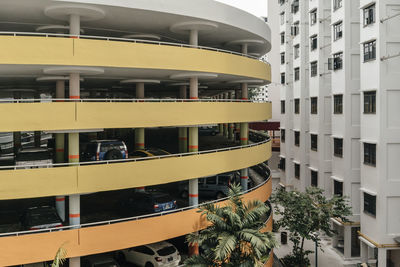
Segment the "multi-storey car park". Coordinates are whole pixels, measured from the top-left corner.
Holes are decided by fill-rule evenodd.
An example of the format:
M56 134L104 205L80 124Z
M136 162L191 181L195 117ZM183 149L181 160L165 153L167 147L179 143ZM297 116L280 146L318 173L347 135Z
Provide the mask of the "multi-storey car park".
M400 194L398 188L399 136L398 104L399 94L398 83L400 43L400 3L395 0L361 1L333 0L277 0L270 3L269 10L280 10L269 14L279 16L279 20L268 19L281 25L270 25L271 28L280 27L280 31L271 39L280 38L281 111L283 118L281 124L281 185L289 189L305 190L306 186L317 186L324 189L328 195L336 194L348 197L352 210L351 222L345 222L332 218L332 227L339 233L332 239L332 246L343 258L344 266L353 266L359 262L376 263L380 266L399 266L400 260L399 198Z
M271 115L271 103L254 103L248 100L248 87L268 84L270 77L270 65L258 59L270 50L270 30L263 20L238 9L210 0L197 1L159 0L121 1L85 0L56 1L43 0L3 0L0 4L0 90L1 104L0 129L2 140L12 140L12 149L2 151L0 175L0 204L2 233L0 233L0 266L23 265L51 260L60 246L65 246L70 266L80 266L81 258L91 254L108 253L178 237L206 228L206 223L197 211L197 206L206 200L199 191L199 178L236 171L246 200L257 199L267 202L272 191L268 168L263 164L271 155L270 139L265 135L249 140L248 122L268 120ZM121 200L134 191L163 191L175 198L180 208L172 211L129 217L113 213ZM53 206L63 221L63 227L28 230L18 219L22 213L30 208L44 205ZM41 165L32 159L32 164L16 168L13 157L32 144L54 154L55 163ZM112 153L104 156L102 149L95 150L94 161L83 161L86 143L102 139L115 139L125 142L127 148L115 145ZM133 151L151 148L164 149L166 155L159 156L153 149L140 156ZM178 188L183 186L187 191L184 198L179 198ZM270 230L272 221L269 215L265 230ZM215 137L209 130L211 126L219 130ZM5 226L3 220L12 213L10 217ZM265 266L273 266L270 259ZM196 246L189 251L196 253Z

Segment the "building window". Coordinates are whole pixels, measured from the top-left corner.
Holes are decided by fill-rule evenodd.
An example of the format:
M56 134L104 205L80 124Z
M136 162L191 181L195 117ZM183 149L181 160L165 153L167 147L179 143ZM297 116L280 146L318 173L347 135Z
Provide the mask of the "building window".
M299 57L300 53L300 44L298 44L294 46L294 57L295 59Z
M299 0L294 0L291 6L291 12L294 14L298 12L299 10Z
M364 143L364 164L375 166L376 166L376 144L374 144Z
M278 168L284 171L285 169L285 164L286 166L285 161L286 161L285 158L281 157L280 160L279 165L278 163Z
M299 23L298 21L294 23L291 27L291 35L293 36L297 36L299 33L299 29L300 31L299 27Z
M295 114L299 114L300 112L300 99L296 98L298 99L294 99L294 112Z
M280 13L280 23L282 26L285 22L285 12L281 12L283 13Z
M311 186L316 187L318 186L318 172L313 170L311 170Z
M300 132L298 131L294 131L294 142L295 146L300 146Z
M285 100L281 100L281 114L285 114Z
M339 157L343 157L343 139L339 138L334 138L334 156Z
M333 55L333 62L332 59L329 59L329 69L337 70L342 69L343 65L343 59L342 61L343 54L344 53L340 52Z
M281 58L280 56L281 60L281 64L285 64L285 52L283 52L280 54Z
M294 165L294 174L295 178L300 179L300 164L296 163Z
M343 196L343 183L339 181L334 180L334 195Z
M281 73L281 84L285 84L285 73Z
M294 80L297 81L300 79L300 68L298 67L294 69Z
M318 65L317 61L313 61L315 62L311 62L310 64L311 70L311 74L310 72L311 77L313 77L317 76L318 72Z
M316 151L318 150L318 135L314 134L312 134L310 135L311 139L311 150Z
M317 114L318 112L318 98L316 97L311 97L311 114Z
M310 21L311 25L312 25L316 24L317 20L317 9L315 9L311 11L310 14Z
M365 192L364 193L364 212L373 216L376 216L376 196L371 195Z
M312 52L314 50L317 49L317 45L318 41L316 40L318 40L317 35L314 35L310 37L310 48Z
M376 40L375 40L363 44L364 50L364 62L377 59L376 58Z
M281 129L281 142L284 143L285 143L285 129Z
M283 33L280 33L281 40L281 44L284 44L285 42L285 32L281 32Z
M363 9L363 22L364 26L372 24L375 22L375 4L373 4Z
M342 38L342 32L343 34L342 27L342 22L338 22L333 25L333 29L334 33L333 32L334 37L334 41L338 40L338 39Z
M364 92L364 114L375 114L376 112L376 91L372 91L368 92Z
M336 10L342 7L342 0L333 0L333 9Z
M342 114L343 112L343 95L334 95L334 114Z

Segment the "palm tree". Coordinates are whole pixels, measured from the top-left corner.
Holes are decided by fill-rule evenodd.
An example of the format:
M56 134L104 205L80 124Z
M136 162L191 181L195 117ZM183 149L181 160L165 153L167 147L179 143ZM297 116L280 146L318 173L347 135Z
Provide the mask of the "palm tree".
M59 267L63 265L65 263L66 259L67 252L63 245L61 245L61 246L57 251L54 259L51 265L51 267Z
M238 185L233 185L228 193L229 199L228 205L222 207L212 204L208 204L199 208L199 212L212 224L207 228L198 233L193 233L187 236L187 240L190 245L197 244L202 248L203 253L190 257L185 261L185 265L189 266L204 267L220 267L237 266L246 267L263 266L263 263L272 248L276 246L276 242L271 233L267 232L261 232L265 222L265 218L269 211L269 207L260 201L255 200L244 203L240 195L241 187Z

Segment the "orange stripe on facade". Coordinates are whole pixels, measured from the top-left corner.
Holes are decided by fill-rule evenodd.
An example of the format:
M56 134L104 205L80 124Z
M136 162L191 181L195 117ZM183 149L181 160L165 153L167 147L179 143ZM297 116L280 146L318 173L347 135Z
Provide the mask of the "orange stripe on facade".
M68 155L68 158L71 159L79 159L79 155Z
M136 143L137 146L144 146L146 144L142 143Z
M179 140L187 140L189 138L185 137L179 137Z
M66 151L62 148L58 148L57 147L56 152L63 152Z
M239 178L244 179L248 179L250 177L246 176L242 176Z
M188 147L193 149L194 148L198 148L198 145L188 145L190 146Z
M241 98L241 100L248 100L248 98Z
M197 97L190 97L190 99L200 99Z
M80 96L71 96L68 98L73 99L80 99Z
M80 213L76 214L69 214L69 217L72 218L76 218L80 217Z
M241 136L240 140L248 140L248 138L242 137Z
M200 195L196 194L188 194L190 195L188 196L193 198L194 197L198 197Z
M61 198L56 198L57 203L58 202L61 201L65 201L65 197L59 197Z

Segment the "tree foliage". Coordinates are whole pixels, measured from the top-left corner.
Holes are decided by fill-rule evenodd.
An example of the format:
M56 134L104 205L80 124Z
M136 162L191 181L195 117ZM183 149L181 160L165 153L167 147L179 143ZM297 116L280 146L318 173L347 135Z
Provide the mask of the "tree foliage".
M314 187L306 188L306 192L302 192L292 191L288 192L281 188L273 195L272 200L274 204L275 213L279 218L276 222L278 226L290 232L290 240L293 244L292 254L286 258L286 262L292 264L295 262L301 266L305 266L309 265L308 255L313 251L304 251L303 247L305 239L310 240L316 243L318 247L321 247L321 241L319 233L322 232L331 237L335 232L331 229L330 218L340 218L344 223L348 221L347 216L351 215L351 211L346 198L336 195L329 199L325 197L322 189Z
M188 235L187 240L191 245L198 244L202 250L202 254L192 256L185 261L185 266L206 267L215 267L219 266L224 267L247 267L262 266L263 260L270 250L277 245L271 233L259 231L263 228L268 213L270 211L268 206L257 200L255 200L244 203L240 194L241 189L239 185L233 185L229 192L229 204L222 207L214 204L210 204L200 207L199 212L212 224L207 228L199 232Z

